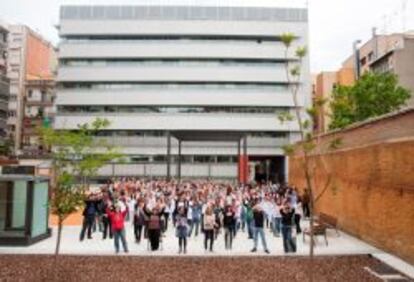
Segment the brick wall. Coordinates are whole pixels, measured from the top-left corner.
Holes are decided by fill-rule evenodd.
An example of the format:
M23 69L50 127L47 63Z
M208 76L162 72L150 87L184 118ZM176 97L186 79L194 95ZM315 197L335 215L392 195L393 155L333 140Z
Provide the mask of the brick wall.
M311 157L311 161L315 168L315 194L319 194L327 182L328 174L332 174L332 181L328 188L316 205L316 212L323 212L337 217L341 229L374 245L414 263L414 108L401 113L356 126L344 131L326 135L321 138L320 151ZM290 182L301 188L305 187L304 175L300 168L301 156L291 157L290 164ZM340 149L335 151L327 151L329 140L340 138L344 141Z

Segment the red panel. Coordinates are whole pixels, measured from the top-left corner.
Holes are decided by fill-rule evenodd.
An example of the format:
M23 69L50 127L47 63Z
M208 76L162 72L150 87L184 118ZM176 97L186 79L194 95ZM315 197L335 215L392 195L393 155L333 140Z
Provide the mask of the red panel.
M249 178L249 159L248 155L240 155L239 158L239 164L238 168L239 172L239 182L242 183L247 183Z

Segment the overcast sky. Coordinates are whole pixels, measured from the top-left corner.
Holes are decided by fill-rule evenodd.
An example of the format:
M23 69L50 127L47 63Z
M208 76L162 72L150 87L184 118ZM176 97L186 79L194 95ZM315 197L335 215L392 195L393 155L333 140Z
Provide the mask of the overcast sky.
M59 6L63 4L140 4L144 3L159 4L183 4L196 3L204 5L226 4L248 6L286 6L305 7L307 1L309 6L310 36L310 45L311 67L313 72L318 72L324 70L336 70L352 51L352 42L357 39L366 40L371 36L371 30L375 25L380 33L402 32L405 23L405 30L414 30L414 0L288 0L0 0L0 19L9 23L21 23L29 26L40 33L54 44L58 42L57 30L53 27L58 23ZM402 8L406 1L406 9L405 14ZM406 19L404 22L404 14Z

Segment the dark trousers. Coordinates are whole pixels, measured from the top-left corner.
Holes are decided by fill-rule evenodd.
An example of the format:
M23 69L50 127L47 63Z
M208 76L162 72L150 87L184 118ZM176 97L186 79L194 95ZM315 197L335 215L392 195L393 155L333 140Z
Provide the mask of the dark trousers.
M225 249L232 249L233 235L234 235L233 226L228 226L230 227L225 227L224 229L225 245Z
M121 230L115 230L114 233L114 240L115 250L118 254L120 248L119 243L119 241L121 241L123 248L125 252L128 252L127 242L125 236L125 230L123 229Z
M148 236L150 243L151 246L151 250L154 251L158 250L159 246L160 238L160 229L148 229Z
M198 219L194 219L190 221L190 225L188 238L189 237L191 237L193 229L195 230L195 236L197 237L199 232L199 228L200 222Z
M296 230L298 234L302 232L301 229L300 225L301 215L297 214L293 215L295 216L294 219L296 227Z
M135 238L138 243L140 242L142 233L143 225L138 224L134 224L134 232Z
M166 232L168 229L168 223L169 217L169 213L164 213L163 216L164 214L164 219L163 232Z
M185 237L179 237L179 247L180 253L183 249L184 251L185 252L186 252L187 240L187 238Z
M92 238L92 229L94 224L95 218L95 216L85 216L83 222L82 229L80 235L80 239L81 241L84 240L85 234L87 229L87 234L88 238Z
M285 253L292 252L296 252L296 243L295 239L292 238L292 226L284 225L282 225L282 231L283 243L284 251Z
M214 229L212 230L204 230L205 237L204 240L204 246L206 251L208 246L208 241L210 240L209 248L211 252L212 250L213 252L214 235Z
M309 204L307 203L303 203L303 210L304 216L305 218L309 218L310 216L310 211Z
M106 239L108 234L109 234L109 238L111 238L112 240L113 234L111 224L111 223L108 217L104 216L102 219L103 227L103 239Z

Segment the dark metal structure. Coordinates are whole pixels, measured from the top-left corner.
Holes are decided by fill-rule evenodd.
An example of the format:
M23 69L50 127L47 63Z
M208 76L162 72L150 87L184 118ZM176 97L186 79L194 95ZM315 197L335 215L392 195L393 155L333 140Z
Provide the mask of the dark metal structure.
M233 132L211 131L207 131L183 130L181 131L171 131L167 132L167 180L171 180L171 138L173 137L178 140L178 147L177 174L178 181L181 181L181 162L182 146L184 142L222 142L237 143L237 154L239 162L238 169L238 181L240 181L240 164L241 148L243 144L243 155L247 157L247 134L242 132ZM242 181L246 183L246 180Z

